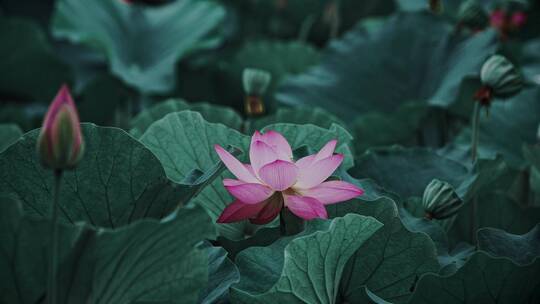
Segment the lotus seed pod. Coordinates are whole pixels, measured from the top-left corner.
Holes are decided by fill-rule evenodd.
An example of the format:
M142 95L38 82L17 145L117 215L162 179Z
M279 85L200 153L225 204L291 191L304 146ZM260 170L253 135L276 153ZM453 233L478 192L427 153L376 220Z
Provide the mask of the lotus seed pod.
M249 68L245 68L243 72L243 84L244 90L247 95L251 95L262 96L266 91L270 83L271 79L271 75L269 72L262 70Z
M271 79L271 74L265 71L257 69L248 69L250 68L244 70L243 75L243 84L244 90L246 94L245 103L245 111L247 115L252 116L258 116L264 113L265 109L264 103L262 97L266 91L270 83Z
M44 166L54 170L60 170L71 169L75 167L82 157L84 153L84 143L81 132L79 119L76 107L69 92L68 86L63 86L60 90L50 106L45 117L37 142L37 150L42 162Z
M480 76L482 83L491 90L494 96L503 98L510 97L518 93L523 88L523 78L515 66L511 62L501 55L493 55L482 65Z
M434 178L426 188L423 195L422 202L423 207L426 214L426 218L431 219L445 219L450 217L457 213L463 204L463 202L454 190L453 186L446 182L435 179Z
M459 23L464 26L475 30L483 29L488 25L489 21L489 17L487 13L481 5L475 0L470 0L463 2L460 6L458 14Z

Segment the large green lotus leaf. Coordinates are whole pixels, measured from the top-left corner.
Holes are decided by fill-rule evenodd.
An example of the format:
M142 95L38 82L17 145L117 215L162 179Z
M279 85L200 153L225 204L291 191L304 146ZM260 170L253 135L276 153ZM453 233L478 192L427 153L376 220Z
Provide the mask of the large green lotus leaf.
M480 159L474 169L456 190L465 203L450 224L446 226L451 244L455 244L464 241L475 244L474 237L476 233L472 225L473 209L475 198L477 207L475 224L476 228L491 227L505 230L510 233L517 234L526 233L540 221L540 209L535 205L531 204L527 175L522 171L511 168L502 157L494 159Z
M392 304L392 303L385 300L380 297L372 292L365 286L364 286L360 288L357 299L358 303L380 304Z
M62 0L57 2L52 28L53 35L59 38L66 38L75 43L82 43L101 49L109 59L111 71L129 84L144 92L165 92L171 90L175 82L174 68L177 61L194 50L216 46L220 38L210 34L224 21L225 11L221 6L211 1L180 0L157 8L147 8L129 5L121 1L107 0L98 0L90 2L71 0Z
M280 227L264 227L263 228L256 230L253 236L244 239L238 240L230 240L221 236L217 240L221 246L227 250L229 257L234 261L238 253L247 248L256 246L259 247L268 246L270 245L280 238Z
M279 107L275 113L261 118L250 121L249 129L252 131L262 129L266 126L271 124L280 123L308 124L312 124L324 128L331 128L332 124L337 124L345 127L345 123L334 115L321 108L315 107L303 107L291 108Z
M531 166L537 169L540 169L540 145L524 145L522 149L523 154L525 159L529 162Z
M139 139L142 135L151 124L170 113L188 110L199 112L203 117L207 121L215 123L221 123L233 129L240 130L243 121L241 117L236 111L231 108L207 103L189 103L180 99L168 99L153 106L143 111L131 120L131 127L130 134L131 134Z
M444 226L452 224L452 219L439 221L435 220L429 220L425 218L425 212L422 206L421 198L414 197L408 200L403 203L404 207L399 207L399 215L404 226L409 230L413 232L423 232L429 236L436 246L437 250L437 258L441 268L438 274L447 273L453 273L465 263L470 256L476 249L468 243L460 243L451 248L449 240Z
M456 186L456 193L466 202L474 198L475 195L481 191L489 191L493 190L493 185L497 185L502 182L498 181L507 177L511 179L516 177L517 171L509 168L502 156L498 156L493 159L479 159L473 167L472 165L467 176L457 188Z
M342 180L353 184L364 190L364 193L361 197L362 200L368 201L372 201L380 199L382 197L387 197L396 198L395 194L388 191L379 185L371 179L367 178L361 179L357 179L349 174L346 169L342 167L337 169L336 175Z
M196 302L207 281L207 270L208 260L203 251L194 247L204 239L215 237L215 230L206 212L202 208L190 209L180 209L175 216L161 223L151 220L144 220L116 231L99 233L94 241L84 241L92 248L80 248L82 255L74 265L93 265L93 269L81 273L79 278L84 281L92 277L91 293L83 297L78 291L67 295L68 303L98 302L109 303L163 301L171 303L178 301L187 303Z
M454 273L465 264L468 260L478 249L468 243L463 242L459 243L450 251L439 254L438 259L442 267L439 271L439 275L449 275Z
M422 196L425 188L434 178L440 179L448 182L456 187L459 186L462 180L467 173L467 169L459 163L438 155L432 150L421 148L404 148L397 146L392 147L369 150L359 157L356 158L356 166L349 172L357 178L365 177L374 179L379 184L387 190L395 193L406 199L412 196Z
M240 279L240 275L237 267L227 256L227 251L220 247L205 246L208 254L208 284L205 290L200 294L199 303L203 304L222 303L228 299L229 289L231 285L237 283Z
M537 145L523 145L523 155L530 165L529 182L529 186L534 193L540 193L540 145L536 144ZM538 199L534 202L535 206L540 204L540 200Z
M489 110L489 115L481 115L480 120L480 129L478 153L479 157L484 158L492 158L497 154L502 154L507 162L514 167L521 167L525 165L522 153L522 145L525 143L534 144L537 140L536 136L540 120L540 104L538 101L540 98L540 88L531 88L523 91L519 94L506 100L497 100L493 102ZM471 138L470 129L465 129L456 139L456 146L469 147Z
M74 226L61 225L59 248L58 303L146 303L155 301L170 303L175 302L192 303L196 301L207 280L207 256L195 246L205 238L212 238L216 235L209 218L202 208L180 210L165 221L143 220L115 230L94 230L82 224ZM9 201L2 201L1 225L2 251L5 255L0 265L2 279L0 285L2 303L38 303L46 297L45 292L48 256L50 244L49 230L49 220L32 218L21 214L16 203Z
M366 286L373 293L387 301L394 303L405 303L410 296L417 280L422 274L430 272L438 272L439 266L435 245L425 233L412 233L401 223L395 203L390 198L382 198L375 201L369 202L358 200L352 200L348 202L329 206L328 211L331 216L339 216L350 213L354 213L373 217L385 225L378 231L358 249L347 265L340 287L341 298L343 302L358 303L364 296L362 287Z
M50 228L47 220L24 217L19 200L1 195L0 201L0 303L38 303L44 300L47 276L47 268L50 240L49 232ZM68 227L62 225L59 230L59 244L63 244L59 251L59 259L64 260L68 257L70 248L77 240L80 235L88 232L85 227L77 226Z
M250 0L228 0L232 5L236 6L241 15L239 19L242 37L249 37L262 38L273 37L290 40L294 39L307 40L317 45L325 45L332 36L332 26L331 21L338 21L336 34L340 34L354 26L359 20L370 17L390 14L395 8L394 0L365 0L360 2L355 0L341 0L337 2L333 0L301 0L289 1L259 0L255 2Z
M462 79L467 76L478 74L481 66L487 56L495 51L496 43L495 34L491 31L483 32L467 38L455 34L452 26L440 17L427 13L400 13L392 17L379 29L373 29L360 25L332 44L322 60L321 64L305 73L288 79L278 90L275 97L281 102L292 105L315 105L328 109L349 121L367 111L392 112L396 107L405 102L427 102L432 105L448 108L456 99Z
M460 4L466 1L462 0L439 0L435 1L413 0L395 0L396 3L399 9L405 11L421 11L430 10L430 3L438 3L443 8L441 13L456 20L459 9ZM479 3L485 6L489 3L496 0L480 0Z
M530 41L526 43L523 47L521 59L522 70L524 75L527 80L540 86L540 39L538 38Z
M477 202L476 223L476 228L491 227L501 229L514 234L522 234L527 232L538 223L540 222L540 208L524 207L509 194L507 189L501 188L488 192L480 192ZM448 232L451 242L455 243L461 241L472 242L474 233L471 221L473 215L472 200L459 211L453 224Z
M62 221L72 223L83 221L95 226L115 228L145 217L161 218L188 200L219 172L218 166L209 166L207 175L192 171L186 175L186 182L179 179L177 185L168 180L159 160L142 144L121 129L100 127L90 124L82 124L82 130L85 142L85 155L75 170L65 172L62 181L60 197L60 213ZM0 193L14 195L22 201L25 212L37 216L46 216L51 205L54 179L52 171L43 168L36 152L36 141L40 130L33 130L25 135L16 143L0 154Z
M0 47L0 70L4 71L0 76L0 95L17 100L23 100L47 102L53 98L61 85L72 81L72 74L70 68L58 58L56 57L52 48L49 44L46 36L36 23L22 19L0 17L0 39L2 43Z
M339 292L339 285L345 265L354 252L383 226L373 218L351 214L324 223L308 223L312 225L319 225L319 229L313 233L296 237L283 238L267 247L252 247L241 252L236 258L236 262L240 269L241 277L240 283L232 288L230 296L234 303L337 303ZM310 230L314 226L306 228Z
M250 138L233 129L229 128L222 124L210 123L204 120L200 114L192 111L184 111L169 114L152 124L141 137L141 141L157 156L163 166L168 177L176 182L185 179L193 169L204 171L212 167L220 159L214 149L214 145L218 144L225 148L232 146L247 152ZM220 177L202 191L196 198L196 202L204 206L214 220L218 218L226 205L232 202L232 198L225 189ZM219 225L220 234L232 239L243 238L246 223L240 223ZM245 152L241 158L244 163L247 159ZM232 175L227 172L221 177L231 177Z
M435 221L426 219L425 217L416 217L409 213L407 209L403 208L399 208L399 215L402 222L405 227L409 230L413 232L422 232L428 235L432 240L436 246L438 255L444 254L448 253L448 239L445 230L438 224ZM422 202L416 201L416 205L417 204Z
M540 283L537 278L540 271L540 260L536 259L534 263L520 267L507 258L494 258L483 252L477 252L470 258L468 262L455 273L448 276L443 276L429 273L421 278L409 303L446 303L450 304L473 303L537 303L540 299Z
M250 137L241 133L222 124L210 123L204 120L200 114L192 111L184 111L170 114L152 124L142 136L141 140L160 160L168 177L175 181L183 180L190 171L194 169L204 171L220 160L214 150L214 145L218 144L224 147L232 146L240 149L244 152L240 159L246 163L249 147ZM348 152L347 144L351 136L341 127L334 125L329 129L325 129L311 125L275 124L264 129L273 129L282 133L289 141L294 150L304 145L313 150L318 150L331 139L338 139L340 143L338 151ZM196 197L195 203L203 205L215 221L225 207L233 200L223 186L221 180L215 180ZM231 224L220 224L219 229L221 235L233 240L243 238L245 233L252 230L246 222ZM346 167L352 165L352 159L349 152L343 166ZM222 177L231 177L231 173L224 173Z
M14 124L0 124L0 152L4 151L4 150L19 139L23 134L22 130L16 125Z
M409 103L399 106L394 113L369 112L361 114L352 122L351 127L352 132L357 139L354 143L356 153L362 152L372 147L392 145L397 144L408 146L418 144L418 137L421 124L428 112L427 105L419 103Z
M490 228L485 228L479 229L477 233L478 247L481 250L485 251L494 256L499 257L506 257L512 259L515 263L523 265L530 264L538 257L540 257L540 224L537 224L534 228L525 234L521 235L512 234L500 229Z

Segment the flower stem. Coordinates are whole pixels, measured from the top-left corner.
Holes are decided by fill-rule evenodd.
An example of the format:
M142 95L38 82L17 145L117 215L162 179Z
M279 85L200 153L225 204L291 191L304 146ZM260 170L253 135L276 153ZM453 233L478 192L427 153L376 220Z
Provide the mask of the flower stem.
M478 155L479 132L480 126L480 114L481 106L480 102L475 102L472 120L472 125L471 148L471 156L473 167L475 167ZM471 226L471 239L474 244L476 237L476 232L478 216L477 212L478 208L478 200L475 194L472 201Z
M50 210L51 216L50 220L51 242L50 252L49 259L49 267L48 272L49 276L48 283L48 303L53 304L57 303L56 294L57 288L56 284L57 272L58 239L58 224L57 226L58 219L59 203L60 187L62 175L62 170L55 170L54 173L55 177L53 204Z
M473 164L476 163L477 157L478 151L477 153L478 147L479 138L480 118L480 112L481 106L479 102L475 102L472 120L472 126L471 147L471 157Z
M289 209L285 207L283 207L280 212L280 234L283 236L289 236L297 234L303 231L305 222L304 220L291 213Z
M341 6L340 0L335 0L334 5L335 5L334 10L335 8L334 17L331 21L330 28L330 40L334 40L338 37L341 23L340 8L340 4Z
M472 244L476 244L476 233L478 226L477 222L478 214L478 196L474 195L472 202L471 222L471 240Z
M308 38L310 32L316 20L316 15L312 14L308 16L303 20L299 31L298 40L302 42L306 42Z

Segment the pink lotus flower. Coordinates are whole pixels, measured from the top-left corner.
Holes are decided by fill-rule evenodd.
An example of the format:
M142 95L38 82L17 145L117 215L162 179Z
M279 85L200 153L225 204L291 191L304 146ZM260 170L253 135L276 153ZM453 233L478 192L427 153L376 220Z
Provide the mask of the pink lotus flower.
M67 86L63 85L49 107L44 120L39 136L37 144L38 152L44 165L53 169L60 170L73 168L81 158L84 151L84 147L77 110Z
M362 195L363 191L354 185L341 181L324 181L336 170L343 160L343 155L334 153L337 141L333 140L329 142L316 154L307 156L294 162L291 148L286 139L279 133L275 131L269 131L263 134L256 131L252 138L249 153L251 164L243 164L219 145L215 145L215 149L223 163L239 179L225 179L223 182L228 192L237 199L227 206L217 221L221 223L237 222L248 218L253 224L266 224L273 220L279 213L284 206L298 217L308 220L316 218L328 218L325 205L341 202Z

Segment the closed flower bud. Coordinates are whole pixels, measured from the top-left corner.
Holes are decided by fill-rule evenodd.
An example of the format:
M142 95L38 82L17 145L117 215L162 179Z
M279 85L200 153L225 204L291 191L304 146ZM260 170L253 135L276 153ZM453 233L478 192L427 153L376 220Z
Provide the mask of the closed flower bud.
M453 187L448 183L434 178L426 188L423 195L422 202L425 213L425 217L429 219L445 219L455 215L464 203L456 193Z
M264 103L262 97L265 93L270 83L271 79L271 74L265 71L257 69L252 69L248 68L243 71L243 84L244 90L246 94L245 106L245 110L247 114L253 116L260 115L264 113Z
M477 0L469 0L462 3L459 9L458 16L459 24L473 30L479 30L483 29L488 26L489 21L489 17L487 13Z
M263 70L248 68L243 70L243 84L244 90L247 95L256 95L260 96L264 94L270 83L271 79L271 74Z
M493 55L482 65L480 76L483 87L476 93L475 98L484 105L489 105L491 101L492 97L507 98L519 93L523 86L523 78L515 66L503 56L499 55Z
M523 88L523 78L515 66L507 59L503 56L499 55L492 55L483 65L481 71L481 80L483 84L490 87L496 97L509 97L518 93Z
M41 129L37 143L37 150L42 162L44 166L54 170L62 170L74 168L82 157L84 150L84 144L81 132L79 119L76 107L70 94L68 87L64 85L60 90L54 99L47 112Z

